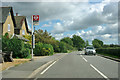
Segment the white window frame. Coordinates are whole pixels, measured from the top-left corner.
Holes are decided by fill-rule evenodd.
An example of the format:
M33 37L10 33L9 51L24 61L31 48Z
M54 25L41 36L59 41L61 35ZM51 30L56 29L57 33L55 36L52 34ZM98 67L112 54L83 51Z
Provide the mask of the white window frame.
M8 24L8 31L10 31L10 24Z

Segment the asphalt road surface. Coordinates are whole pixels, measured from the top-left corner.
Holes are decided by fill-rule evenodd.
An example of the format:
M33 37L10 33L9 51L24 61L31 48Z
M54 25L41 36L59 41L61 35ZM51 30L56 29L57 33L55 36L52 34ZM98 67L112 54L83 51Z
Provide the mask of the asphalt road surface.
M35 80L39 79L40 78L102 78L106 80L110 80L112 78L118 78L118 62L98 56L86 55L84 55L84 51L75 51L77 52L68 53L68 54L57 61L53 62L52 64L42 71L38 73L35 77Z

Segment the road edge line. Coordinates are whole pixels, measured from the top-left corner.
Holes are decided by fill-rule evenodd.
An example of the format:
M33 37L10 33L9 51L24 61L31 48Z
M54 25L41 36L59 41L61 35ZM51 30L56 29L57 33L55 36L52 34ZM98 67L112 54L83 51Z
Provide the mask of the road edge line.
M110 60L115 61L119 63L120 61L120 59L117 59L112 57L99 54L96 54L99 56Z

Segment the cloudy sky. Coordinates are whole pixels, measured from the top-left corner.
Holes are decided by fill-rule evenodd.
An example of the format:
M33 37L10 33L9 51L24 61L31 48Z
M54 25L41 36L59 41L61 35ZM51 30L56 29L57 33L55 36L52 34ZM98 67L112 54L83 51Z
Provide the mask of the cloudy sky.
M53 36L58 40L59 40L64 37L71 37L75 34L82 37L84 40L88 40L91 43L92 40L96 38L101 40L106 44L113 44L111 43L117 44L118 42L118 3L117 1L103 0L85 0L85 2L78 1L76 2L67 1L65 2L54 2L56 1L50 2L42 2L44 1L38 2L2 2L2 6L12 6L14 11L14 15L15 13L19 13L20 17L22 15L26 16L30 27L31 25L31 15L35 14L40 15L40 22L39 26L34 26L37 28L35 29L40 29L47 30Z

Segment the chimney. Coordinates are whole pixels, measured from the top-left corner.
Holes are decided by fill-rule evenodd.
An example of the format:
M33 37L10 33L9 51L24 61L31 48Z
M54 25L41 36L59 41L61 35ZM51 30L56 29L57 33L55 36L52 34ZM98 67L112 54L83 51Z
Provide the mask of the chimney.
M18 13L16 13L16 16L18 16Z

